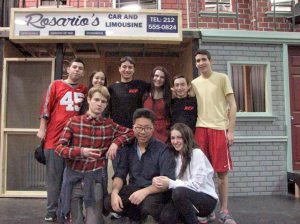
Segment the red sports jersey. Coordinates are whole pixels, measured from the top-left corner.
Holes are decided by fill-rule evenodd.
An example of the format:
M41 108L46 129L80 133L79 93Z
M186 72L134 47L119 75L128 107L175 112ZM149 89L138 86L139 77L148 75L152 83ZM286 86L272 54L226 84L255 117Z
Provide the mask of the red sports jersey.
M40 116L48 118L47 128L46 132L44 148L49 149L55 149L57 143L61 134L61 133L69 118L79 114L80 107L83 100L87 92L87 88L82 84L80 84L74 87L62 80L56 80L50 84L45 97L42 105L41 110Z

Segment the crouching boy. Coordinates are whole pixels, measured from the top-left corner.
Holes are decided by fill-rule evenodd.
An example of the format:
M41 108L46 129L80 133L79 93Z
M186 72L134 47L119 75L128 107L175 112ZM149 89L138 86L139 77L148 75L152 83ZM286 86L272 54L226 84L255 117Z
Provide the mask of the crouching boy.
M105 86L91 88L88 93L88 97L89 111L84 115L80 116L76 116L70 119L64 129L56 149L55 150L56 154L64 158L66 163L66 166L61 194L61 215L68 216L71 212L72 224L83 224L83 203L86 211L85 218L85 223L90 224L104 224L102 213L103 207L103 198L107 187L105 178L107 174L103 174L103 169L107 161L106 156L113 159L115 157L117 149L133 139L133 130L119 125L115 123L111 119L102 117L102 113L106 107L110 96Z

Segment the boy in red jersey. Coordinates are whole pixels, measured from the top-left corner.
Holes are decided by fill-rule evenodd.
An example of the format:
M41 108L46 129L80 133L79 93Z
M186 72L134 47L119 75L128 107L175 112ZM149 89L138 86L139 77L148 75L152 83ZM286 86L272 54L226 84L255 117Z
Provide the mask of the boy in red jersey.
M82 84L79 84L80 79L84 73L84 64L82 60L76 58L71 61L67 69L68 77L66 80L56 80L51 83L48 89L41 108L40 117L40 127L36 137L45 140L44 147L44 151L46 159L47 189L47 213L45 217L45 221L52 222L56 221L56 213L61 186L64 167L64 160L61 158L55 155L54 150L64 127L68 119L78 114L83 100L87 91L86 87Z

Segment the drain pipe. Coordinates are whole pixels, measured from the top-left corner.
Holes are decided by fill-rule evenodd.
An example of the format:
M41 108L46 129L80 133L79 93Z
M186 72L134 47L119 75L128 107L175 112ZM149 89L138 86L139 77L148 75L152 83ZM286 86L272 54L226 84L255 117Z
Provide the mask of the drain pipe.
M189 0L186 0L186 4L187 16L187 26L188 30L190 27L190 23L189 18L190 20L189 13ZM198 12L196 12L197 14L197 18L198 16Z

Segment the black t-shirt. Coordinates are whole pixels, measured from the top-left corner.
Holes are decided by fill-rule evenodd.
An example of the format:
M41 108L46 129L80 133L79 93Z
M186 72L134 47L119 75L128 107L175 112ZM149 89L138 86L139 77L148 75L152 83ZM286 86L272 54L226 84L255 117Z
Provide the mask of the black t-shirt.
M111 95L109 104L108 109L108 113L110 114L110 118L114 120L114 122L126 127L131 128L133 123L132 117L135 110L143 107L142 100L144 93L148 91L149 87L149 84L141 80L133 80L127 83L120 82L110 85L108 89Z
M176 123L183 123L187 125L188 125L194 132L197 118L197 102L196 97L187 97L183 98L175 98L171 100L171 125L175 124Z

